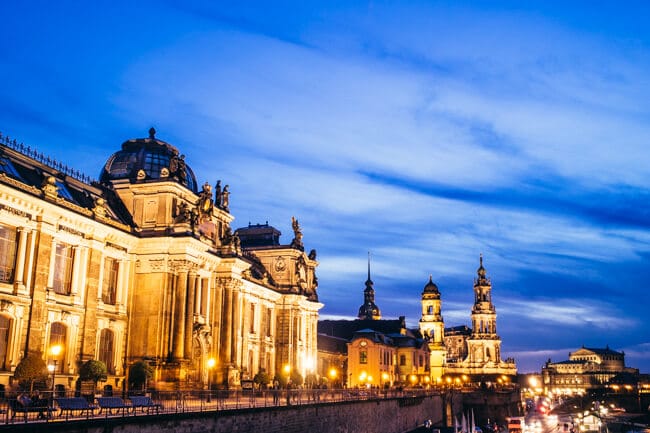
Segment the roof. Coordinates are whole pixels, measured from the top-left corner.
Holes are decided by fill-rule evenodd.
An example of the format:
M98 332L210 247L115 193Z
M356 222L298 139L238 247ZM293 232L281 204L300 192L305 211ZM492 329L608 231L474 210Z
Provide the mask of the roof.
M318 333L338 337L347 340L351 340L355 332L365 329L378 332L385 334L400 334L404 324L403 319L398 319L394 320L390 319L370 320L369 319L363 320L358 319L356 320L322 320L318 322Z
M445 336L460 335L469 335L471 334L471 330L468 326L464 325L460 325L460 326L445 328L444 331Z
M248 224L248 227L238 228L235 232L239 237L243 248L270 246L276 246L280 245L279 240L282 232L271 226L266 221L266 224Z
M317 346L319 352L325 352L329 353L347 355L347 340L340 338L319 333L317 336Z
M103 222L122 230L129 231L133 228L132 218L117 195L107 186L94 181L89 177L62 164L22 144L18 144L0 136L0 182L7 184L24 192L44 199L54 204L90 218L101 219Z

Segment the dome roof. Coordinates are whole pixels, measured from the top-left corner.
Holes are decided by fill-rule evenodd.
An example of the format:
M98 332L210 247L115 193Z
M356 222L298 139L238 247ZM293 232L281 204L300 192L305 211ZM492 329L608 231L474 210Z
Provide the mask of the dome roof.
M129 139L123 143L121 150L110 156L100 174L100 183L110 183L115 180L126 179L133 181L147 181L163 179L175 181L186 187L195 193L198 193L197 181L192 170L184 161L184 155L180 155L176 147L155 137L156 130L152 127L149 131L149 138Z
M439 290L437 286L432 280L432 276L431 274L428 283L424 286L424 290L423 293L428 293L439 294Z

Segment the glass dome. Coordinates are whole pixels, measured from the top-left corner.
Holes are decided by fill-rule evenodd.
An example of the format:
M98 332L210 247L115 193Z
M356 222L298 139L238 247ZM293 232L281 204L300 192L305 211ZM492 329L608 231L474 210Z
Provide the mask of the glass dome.
M198 193L196 178L192 170L184 161L184 155L179 155L178 149L170 144L155 138L155 130L151 127L148 138L132 139L122 143L122 149L109 157L100 175L100 183L110 183L115 180L128 179L133 182L138 181L153 181L161 179L176 181L194 192Z

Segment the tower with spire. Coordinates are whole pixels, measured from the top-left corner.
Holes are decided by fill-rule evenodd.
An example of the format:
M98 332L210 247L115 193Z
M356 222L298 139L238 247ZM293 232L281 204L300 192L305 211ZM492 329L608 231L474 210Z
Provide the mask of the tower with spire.
M358 318L362 320L381 320L381 315L380 311L378 307L375 303L375 292L373 286L373 282L370 276L370 253L368 253L368 275L367 279L365 283L364 296L364 302L359 309Z
M474 282L474 303L471 314L472 328L472 332L468 342L468 358L471 364L493 364L497 365L501 362L500 353L501 340L496 331L496 310L492 302L491 293L492 288L490 279L486 275L486 271L483 265L483 258L481 253L480 258L480 264L477 270L477 277Z
M441 295L437 286L432 280L431 274L428 282L424 287L421 298L422 314L419 324L419 330L422 335L427 341L430 357L430 369L431 379L435 382L443 376L446 357L446 348L444 344L444 321L441 312Z

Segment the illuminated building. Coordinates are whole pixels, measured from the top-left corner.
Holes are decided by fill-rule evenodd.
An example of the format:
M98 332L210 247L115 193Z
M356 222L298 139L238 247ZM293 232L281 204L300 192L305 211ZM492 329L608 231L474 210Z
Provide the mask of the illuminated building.
M480 265L477 271L477 277L474 281L474 303L471 313L472 329L465 326L444 329L444 324L440 311L440 293L437 286L431 281L425 287L422 297L422 317L420 321L420 328L423 334L433 331L433 335L427 334L431 343L441 351L445 348L446 360L442 368L443 374L460 376L465 375L477 380L484 380L490 377L513 376L517 374L515 363L513 359L501 360L501 340L496 331L496 311L491 296L491 282L486 273L481 255ZM432 373L440 371L434 365L440 365L439 354L432 350ZM443 335L439 336L442 331Z
M229 185L198 183L193 172L176 147L155 137L153 127L148 137L128 140L107 161L97 182L6 137L0 140L0 357L0 385L10 385L16 366L28 352L39 352L48 363L56 365L56 383L67 388L75 387L80 365L91 358L103 361L109 370L107 385L122 386L130 364L143 359L155 368L155 387L204 386L210 373L213 385L237 387L241 379L250 378L262 368L272 373L287 363L305 375L316 359L316 325L321 304L317 301L316 252L305 253L299 221L293 220L294 239L287 246L279 243L280 232L269 226L251 226L232 231ZM49 349L60 344L62 351L55 355ZM208 359L216 359L215 367L208 366Z
M625 353L612 350L608 347L604 348L588 348L584 347L570 353L567 361L553 362L549 359L542 368L542 379L545 392L551 392L559 394L567 394L582 393L588 390L600 388L606 388L612 379L625 372L638 377L638 369L625 367Z

